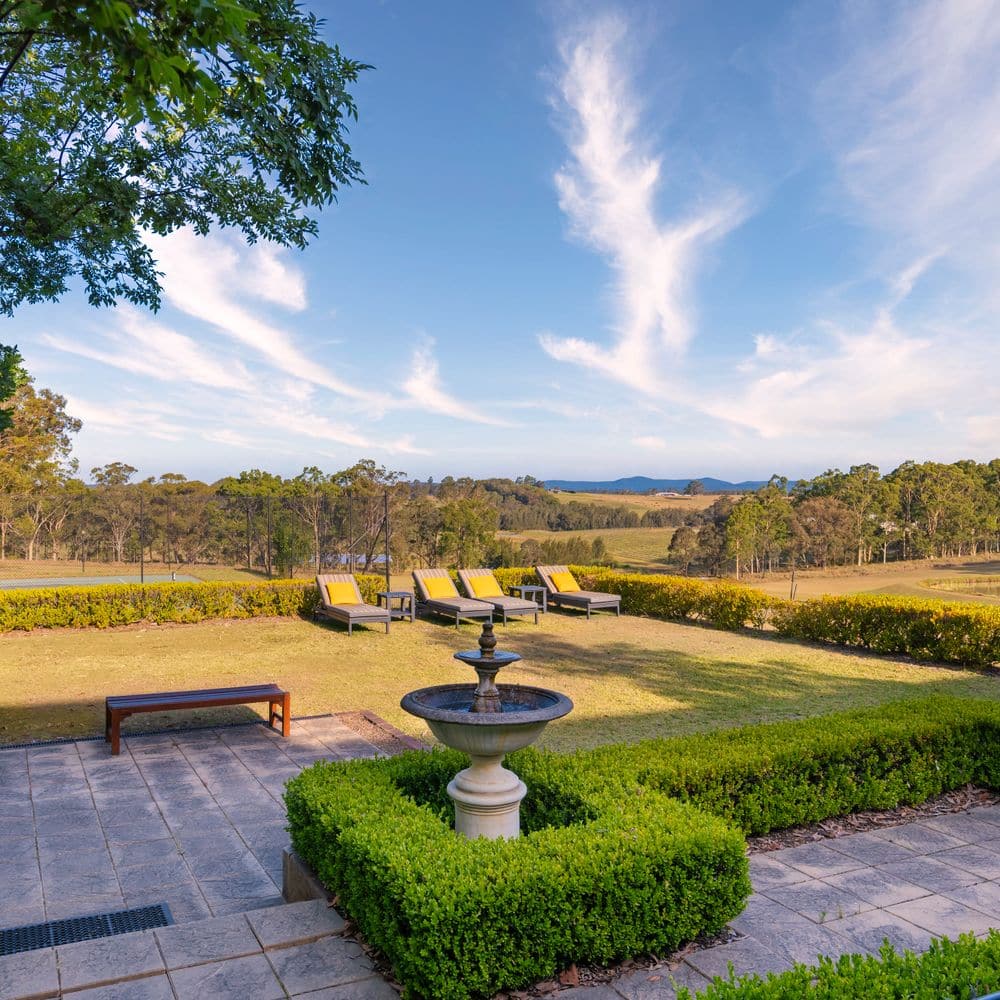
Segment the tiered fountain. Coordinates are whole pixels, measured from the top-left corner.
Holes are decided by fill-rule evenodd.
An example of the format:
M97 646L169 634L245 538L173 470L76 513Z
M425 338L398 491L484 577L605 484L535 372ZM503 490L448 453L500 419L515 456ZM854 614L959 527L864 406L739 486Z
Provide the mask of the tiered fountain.
M400 707L425 721L441 743L471 755L471 766L459 772L446 788L455 805L455 831L469 838L484 837L490 839L519 837L520 827L520 803L528 789L515 773L501 766L505 754L535 742L549 721L566 716L574 706L564 694L536 687L495 683L495 676L501 668L522 659L516 653L497 651L492 624L484 624L478 650L455 653L455 658L474 667L479 677L478 685L466 684L437 685L413 691L403 697Z

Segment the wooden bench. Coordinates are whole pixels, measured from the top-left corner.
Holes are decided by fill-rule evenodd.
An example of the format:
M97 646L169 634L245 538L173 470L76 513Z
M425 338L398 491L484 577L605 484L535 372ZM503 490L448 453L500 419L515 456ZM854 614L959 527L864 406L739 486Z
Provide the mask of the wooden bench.
M105 741L111 743L111 754L117 756L120 752L120 722L133 714L268 702L270 706L268 724L275 729L276 718L281 718L281 735L288 738L290 731L290 694L273 684L189 691L181 691L106 697L106 716Z

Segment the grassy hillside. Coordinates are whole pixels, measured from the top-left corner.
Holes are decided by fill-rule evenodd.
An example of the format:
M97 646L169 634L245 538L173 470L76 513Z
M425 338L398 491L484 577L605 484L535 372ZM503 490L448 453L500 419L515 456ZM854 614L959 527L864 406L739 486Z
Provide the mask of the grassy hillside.
M595 538L602 538L607 546L610 560L626 569L666 571L666 558L670 542L675 528L624 528L620 529L593 529L565 532L557 532L542 530L527 530L517 533L502 533L517 542L527 539L567 541L573 538L582 538L590 542Z

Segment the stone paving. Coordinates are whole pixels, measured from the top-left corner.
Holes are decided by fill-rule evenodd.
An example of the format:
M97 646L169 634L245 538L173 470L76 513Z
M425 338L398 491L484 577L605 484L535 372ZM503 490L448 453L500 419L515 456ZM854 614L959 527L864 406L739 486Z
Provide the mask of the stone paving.
M169 903L176 926L0 958L0 1000L63 995L84 1000L311 996L328 1000L392 1000L396 995L356 944L342 935L344 921L321 900L284 906L280 895L282 854L288 843L280 794L286 779L317 759L373 756L379 751L333 717L294 721L288 741L258 725L125 738L122 756L113 759L104 743L86 742L0 751L0 928L160 902ZM899 949L923 950L934 936L983 933L1000 923L1000 805L751 856L754 895L732 925L740 938L690 954L683 962L630 973L609 984L560 991L559 1000L672 1000L680 984L698 991L717 975L780 972L795 962L813 963L819 954L876 953L885 937Z
M121 756L112 757L105 742L77 742L22 749L0 750L0 928L166 902L177 923L281 904L282 850L289 845L281 794L285 780L316 760L376 755L377 750L334 717L295 720L288 740L263 726L252 725L124 738Z

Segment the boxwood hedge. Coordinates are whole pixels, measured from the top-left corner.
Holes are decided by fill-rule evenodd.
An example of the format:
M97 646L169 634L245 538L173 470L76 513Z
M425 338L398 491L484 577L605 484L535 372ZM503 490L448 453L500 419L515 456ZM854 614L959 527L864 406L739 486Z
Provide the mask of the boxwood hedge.
M845 955L836 959L822 958L816 966L797 965L788 971L762 979L754 975L725 980L717 979L697 995L704 1000L858 1000L870 998L926 998L930 1000L963 1000L990 995L1000 987L1000 932L992 929L984 939L978 940L971 934L963 935L956 941L941 939L932 941L928 950L918 955L909 952L899 955L886 945L880 955ZM678 1000L691 1000L692 992L682 986L677 993Z
M517 842L468 842L453 835L445 784L465 762L456 752L411 753L386 761L316 765L289 783L286 795L293 846L340 899L367 937L389 956L401 981L418 996L450 998L485 995L544 977L572 961L601 961L670 948L731 918L747 892L740 833L760 833L866 809L912 804L971 782L1000 788L1000 707L989 701L938 696L824 717L561 755L531 748L507 756L530 790L522 810L526 836Z
M415 753L394 760L316 764L288 783L286 797L293 847L332 889L368 939L389 958L408 995L446 1000L489 995L553 975L571 962L606 962L645 952L669 951L700 934L716 932L740 911L750 890L742 836L727 824L661 794L638 788L602 788L563 770L553 786L553 772L542 766L521 769L530 791L522 806L526 832L518 841L468 840L455 835L436 790L425 802L411 796L428 785L441 788L462 764L462 755ZM567 794L558 826L551 805L564 790Z

